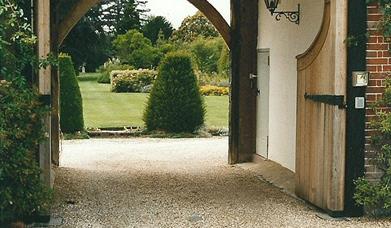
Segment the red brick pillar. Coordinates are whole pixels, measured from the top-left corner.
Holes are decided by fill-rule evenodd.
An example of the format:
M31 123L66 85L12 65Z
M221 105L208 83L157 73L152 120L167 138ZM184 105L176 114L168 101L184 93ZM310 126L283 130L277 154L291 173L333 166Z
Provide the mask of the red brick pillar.
M372 161L376 154L370 144L370 137L374 134L374 130L370 128L370 123L374 118L375 113L373 111L370 107L375 101L381 98L385 88L385 79L391 72L391 62L390 45L383 36L381 32L377 31L379 22L382 18L382 14L378 4L373 3L368 5L368 32L369 36L367 46L367 69L370 73L369 85L367 89L366 95L368 106L366 113L366 140L365 163L366 177L370 180L376 180L381 176L381 172L375 166Z

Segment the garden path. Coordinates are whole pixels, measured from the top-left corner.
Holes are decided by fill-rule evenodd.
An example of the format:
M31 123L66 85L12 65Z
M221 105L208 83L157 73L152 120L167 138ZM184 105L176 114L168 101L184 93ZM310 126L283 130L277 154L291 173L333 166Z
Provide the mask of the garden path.
M236 166L227 165L228 138L188 139L156 139L136 138L134 139L98 139L67 141L63 142L63 151L61 155L61 167L56 170L55 199L53 214L63 218L63 227L203 227L382 227L391 227L391 221L378 221L365 218L344 220L327 220L318 218L319 212L300 200L288 196L277 188L259 179L256 174Z

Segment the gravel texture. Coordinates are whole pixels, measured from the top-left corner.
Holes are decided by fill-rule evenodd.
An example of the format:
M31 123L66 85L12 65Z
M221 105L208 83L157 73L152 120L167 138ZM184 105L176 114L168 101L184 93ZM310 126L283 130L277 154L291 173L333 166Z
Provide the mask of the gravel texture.
M236 166L227 165L228 138L192 139L151 139L137 138L135 139L96 139L64 142L61 158L61 167L56 170L55 199L53 214L63 218L63 227L212 227L391 227L391 220L377 220L365 218L340 220L324 219L318 217L319 212L302 201L291 197L283 193L277 188L257 178L254 173Z

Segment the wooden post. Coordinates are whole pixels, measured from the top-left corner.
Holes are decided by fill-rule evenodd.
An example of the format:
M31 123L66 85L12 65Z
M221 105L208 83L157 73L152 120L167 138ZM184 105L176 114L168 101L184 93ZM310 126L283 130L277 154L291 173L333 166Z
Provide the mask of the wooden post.
M354 87L352 81L352 75L354 71L365 71L366 69L367 38L366 34L367 30L367 4L365 0L349 0L348 7L348 34L352 37L357 37L358 42L357 45L348 45L348 61L347 84L347 125L346 148L345 182L345 211L344 216L362 216L364 211L362 206L356 204L354 199L355 187L354 181L360 177L364 176L365 156L365 131L366 109L355 109L355 97L366 97L366 87Z
M250 74L256 74L257 70L257 47L258 25L258 0L231 0L231 56L232 65L231 86L230 109L229 163L232 164L250 161L252 160L252 156L256 151L256 96L257 94L256 81L251 82L250 78Z
M36 30L38 41L38 57L41 59L47 58L50 53L51 48L50 37L50 1L44 0L37 0L37 25ZM39 70L38 79L38 83L39 93L42 95L51 95L51 66Z
M36 34L38 38L38 57L42 59L47 57L50 53L51 49L50 16L50 0L36 0L36 29ZM42 170L42 179L45 185L52 186L51 159L51 116L49 112L43 120L45 130L47 137L47 139L41 143L39 148L40 166ZM51 67L50 66L39 70L38 77L38 84L39 92L42 97L42 101L43 101L50 106L51 82Z
M58 67L53 66L51 72L51 108L52 106L51 114L52 115L51 122L51 151L52 161L54 165L59 166L60 146L60 90L59 71ZM59 5L56 1L52 1L51 8L51 48L53 56L58 56L58 52L59 46L57 41L58 39L58 24L59 24L57 12L59 12Z

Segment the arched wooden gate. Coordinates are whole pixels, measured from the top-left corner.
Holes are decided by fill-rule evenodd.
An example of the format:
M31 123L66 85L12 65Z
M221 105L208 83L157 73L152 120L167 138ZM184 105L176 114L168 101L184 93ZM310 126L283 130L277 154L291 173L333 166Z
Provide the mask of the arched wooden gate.
M345 146L346 142L346 115L345 102L346 98L347 46L345 42L347 35L347 16L338 16L336 1L326 1L325 6L323 23L320 32L309 50L304 54L298 57L298 90L297 121L296 182L296 194L322 208L332 211L344 211ZM346 1L339 2L341 9L346 9Z
M356 205L353 199L354 189L354 180L364 174L365 117L365 108L356 108L355 97L365 97L365 87L354 86L352 77L354 71L365 71L365 61L366 55L365 48L366 42L365 38L358 45L349 45L347 41L349 36L363 36L366 31L366 4L364 0L325 0L324 18L321 29L316 39L307 52L297 57L298 61L297 118L296 159L296 194L306 200L336 216L356 216L362 214L362 208Z

